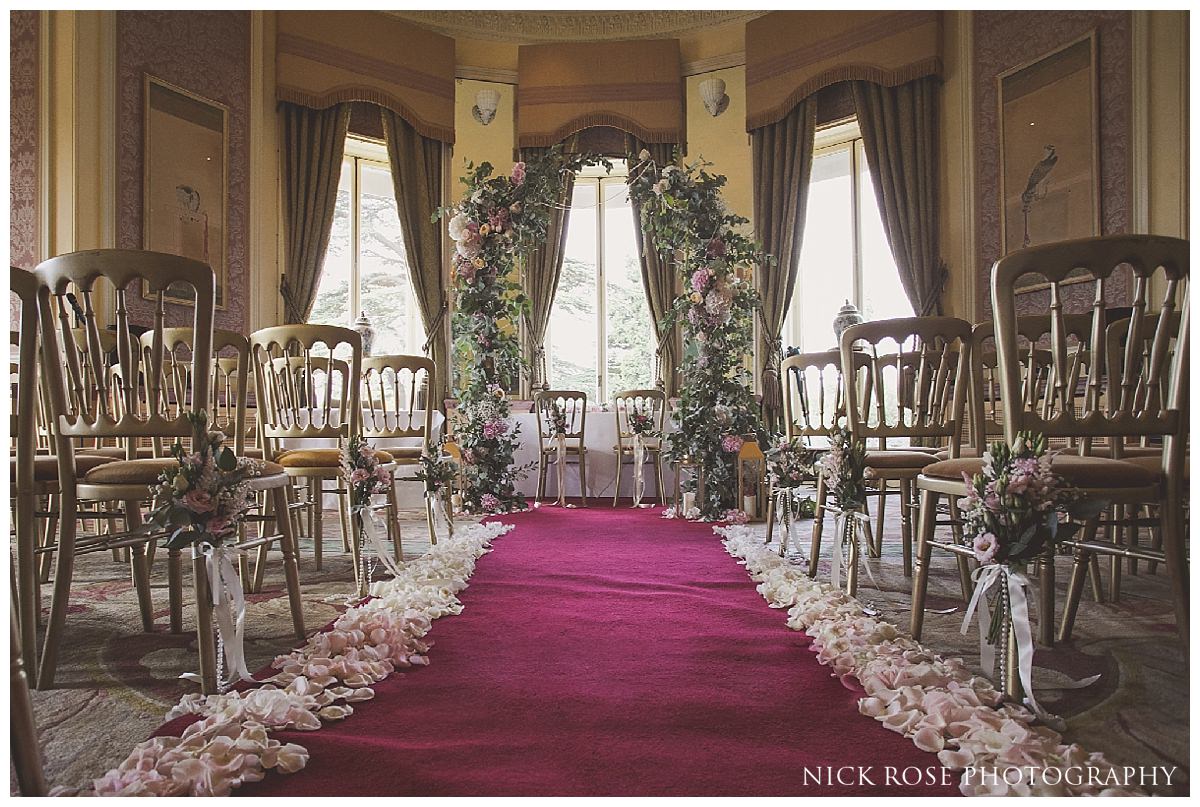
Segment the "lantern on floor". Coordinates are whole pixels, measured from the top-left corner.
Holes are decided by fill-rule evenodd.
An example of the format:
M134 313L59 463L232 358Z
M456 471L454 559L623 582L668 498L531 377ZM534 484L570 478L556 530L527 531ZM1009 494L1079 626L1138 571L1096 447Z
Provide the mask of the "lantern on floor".
M749 521L763 521L767 502L764 493L766 486L766 459L754 435L747 435L738 454L737 480L738 486L738 495L737 504L746 514Z
M457 463L458 473L449 494L449 514L462 512L464 504L463 495L466 485L463 462L462 451L458 444L452 441L447 441L441 449Z

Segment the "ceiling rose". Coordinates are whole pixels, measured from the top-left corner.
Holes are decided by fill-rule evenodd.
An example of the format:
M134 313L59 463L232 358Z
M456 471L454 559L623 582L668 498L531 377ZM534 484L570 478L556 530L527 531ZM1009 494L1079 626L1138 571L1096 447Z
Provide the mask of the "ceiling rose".
M619 40L671 37L706 28L753 19L765 12L726 11L558 12L515 11L392 11L386 12L442 34L454 37L501 41L524 44L541 42Z

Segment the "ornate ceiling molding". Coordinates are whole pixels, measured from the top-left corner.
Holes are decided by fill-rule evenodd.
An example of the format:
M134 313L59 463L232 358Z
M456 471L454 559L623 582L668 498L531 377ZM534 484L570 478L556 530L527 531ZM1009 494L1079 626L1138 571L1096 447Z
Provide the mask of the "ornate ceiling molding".
M751 20L765 13L760 11L652 11L630 12L438 11L384 11L441 34L453 37L524 44L551 42L622 40L676 37L706 28Z

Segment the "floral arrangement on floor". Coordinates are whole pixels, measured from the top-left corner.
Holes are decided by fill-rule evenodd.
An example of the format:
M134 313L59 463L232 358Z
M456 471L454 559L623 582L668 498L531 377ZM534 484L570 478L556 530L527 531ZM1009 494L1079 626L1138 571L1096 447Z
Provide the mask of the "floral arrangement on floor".
M551 208L558 201L564 175L595 159L587 155L565 156L560 147L554 147L534 161L515 163L507 174L495 174L491 163L467 164L466 193L456 206L439 209L434 218L448 217L448 232L456 244L453 265L455 303L452 324L458 408L454 434L462 449L465 507L475 512L490 513L524 509L525 501L514 485L528 470L528 466L514 467L513 456L518 440L518 428L511 420L507 391L517 387L521 364L518 324L530 304L520 283L519 260L545 241Z
M286 729L310 732L354 714L354 703L374 698L372 686L400 669L429 664L426 636L434 619L462 612L457 594L467 586L477 559L490 550L490 543L513 526L490 523L469 526L451 540L434 546L428 553L406 564L400 576L372 585L372 599L341 614L329 630L313 635L302 648L276 658L271 666L280 672L262 682L259 688L216 695L186 695L166 716L167 721L187 714L201 717L178 737L154 737L138 745L120 765L92 783L96 796L182 796L227 795L242 783L262 780L268 770L289 774L301 770L310 758L307 750L296 743L279 744L269 733Z
M146 531L166 531L170 533L166 546L172 549L181 549L194 544L217 546L236 533L245 516L255 505L255 494L248 482L262 473L263 463L249 458L238 458L224 443L227 437L219 432L208 432L206 411L187 414L195 433L205 435L204 439L196 441L196 450L188 454L179 440L173 444L171 454L178 462L160 473L158 485L152 489L155 506L147 521Z
M755 434L763 444L767 439L751 389L751 374L746 359L752 354L753 316L760 304L752 279L753 268L773 262L743 231L749 220L729 213L721 196L726 177L707 173L704 163L658 166L645 150L630 159L629 194L640 207L641 224L662 259L673 264L684 288L661 327L666 330L680 323L684 330L685 353L682 359L678 430L668 436L670 458L689 458L704 478L702 486L694 479L685 483L685 489L698 493L696 503L701 518L715 520L737 507L736 462L743 434Z
M1036 724L1037 717L1022 705L1003 702L1001 693L986 679L973 675L960 658L943 658L901 633L888 621L865 614L861 603L834 586L809 579L805 571L765 548L757 532L738 526L714 528L731 555L740 560L772 608L788 609L788 628L807 632L814 640L809 648L849 690L863 692L858 711L912 740L918 748L936 755L943 766L964 773L958 786L963 795L1142 795L1126 788L1109 784L1122 781L1116 768L1099 753L1088 753L1077 744L1066 744L1058 731ZM1048 769L1086 768L1096 768L1097 777L1051 777L1040 774ZM996 773L984 779L981 770Z
M982 566L974 573L977 581L972 599L965 614L964 633L974 613L978 613L980 625L981 665L991 672L996 662L996 648L1000 648L1001 676L1007 688L1015 690L1018 682L1029 707L1047 723L1057 722L1039 706L1032 692L1033 642L1026 591L1030 588L1024 565L1053 550L1054 544L1069 539L1082 525L1069 521L1060 523L1060 515L1079 520L1097 517L1108 505L1104 500L1084 498L1052 470L1045 436L1021 431L1010 444L1002 441L993 442L983 457L981 471L973 476L963 475L969 489L961 505L964 537L970 541L976 558ZM989 592L995 590L989 609Z
M444 436L441 441L430 451L423 452L420 458L420 465L415 475L416 479L425 482L425 494L428 506L440 511L452 537L454 532L454 506L452 495L461 472L459 463L444 449L447 441Z

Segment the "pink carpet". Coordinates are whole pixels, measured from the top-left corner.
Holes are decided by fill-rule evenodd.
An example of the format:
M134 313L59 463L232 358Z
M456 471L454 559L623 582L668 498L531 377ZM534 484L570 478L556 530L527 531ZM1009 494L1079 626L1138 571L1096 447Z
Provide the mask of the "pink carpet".
M502 518L517 528L496 541L463 594L464 613L435 621L430 666L394 676L378 685L376 699L356 705L354 716L315 732L280 732L277 738L306 745L312 755L306 769L292 776L273 775L234 792L244 795L711 795L956 794L953 786L886 785L886 767L928 769L941 781L938 759L856 711L856 694L844 689L806 650L808 636L786 629L784 613L769 609L744 571L725 551L709 526L660 519L660 511L595 506L585 509L546 508ZM813 779L827 768L863 767L872 784L820 786Z

